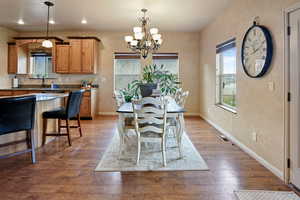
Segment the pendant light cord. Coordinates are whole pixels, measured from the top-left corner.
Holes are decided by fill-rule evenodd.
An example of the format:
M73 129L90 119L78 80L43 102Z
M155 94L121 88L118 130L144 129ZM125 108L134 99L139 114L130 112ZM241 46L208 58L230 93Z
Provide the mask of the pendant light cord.
M47 19L47 29L46 38L48 41L49 35L48 37L49 29L49 17L50 7L48 4L48 8Z

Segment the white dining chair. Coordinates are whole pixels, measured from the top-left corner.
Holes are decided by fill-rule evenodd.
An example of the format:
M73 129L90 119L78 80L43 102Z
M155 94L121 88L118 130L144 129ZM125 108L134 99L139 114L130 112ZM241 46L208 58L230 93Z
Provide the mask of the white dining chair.
M124 103L125 103L125 99L123 94L118 90L115 90L114 93L114 98L116 102L116 104L118 108Z
M186 92L182 92L182 93L179 97L177 102L178 104L179 105L184 108L186 102L186 98L187 99L189 95L189 91L184 91Z
M137 136L137 141L138 145L137 152L136 164L139 164L141 148L141 144L142 142L157 140L161 142L161 146L163 162L163 166L166 166L166 131L167 125L166 121L167 117L167 100L163 100L159 98L147 97L140 100L132 102L133 107L135 123L135 129Z

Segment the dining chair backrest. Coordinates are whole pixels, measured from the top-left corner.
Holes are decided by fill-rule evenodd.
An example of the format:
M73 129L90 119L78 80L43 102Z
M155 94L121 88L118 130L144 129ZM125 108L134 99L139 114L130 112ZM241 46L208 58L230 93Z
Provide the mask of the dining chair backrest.
M184 91L186 92L183 92L179 98L178 103L177 101L178 105L180 105L182 107L184 107L186 102L186 100L189 94L189 91Z
M71 118L75 117L79 114L80 110L80 107L84 91L85 90L79 90L75 91L71 91L69 94L66 109L67 118Z
M114 93L114 99L115 97L117 107L119 107L124 103L125 103L124 95L118 90L115 90Z
M160 98L146 97L139 100L134 100L132 106L133 104L133 108L135 120L135 127L137 132L139 133L150 132L160 134L165 134L166 132L166 128L167 106L167 101Z
M36 96L32 95L31 96L19 97L0 98L0 135L8 134L8 133L26 130L30 130L34 128L35 116L35 115Z
M176 92L174 96L175 101L178 102L180 98L181 94L182 96L183 90L182 88L178 88L176 91Z

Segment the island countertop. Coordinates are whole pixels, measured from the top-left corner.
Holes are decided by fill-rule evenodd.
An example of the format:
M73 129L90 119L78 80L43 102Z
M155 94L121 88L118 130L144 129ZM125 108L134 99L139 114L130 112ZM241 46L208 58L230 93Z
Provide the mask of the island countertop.
M0 97L0 98L15 97L29 96L33 95L36 96L36 100L37 102L46 101L54 100L54 99L67 97L69 95L66 93L35 93L31 94L18 95L10 96L6 96Z

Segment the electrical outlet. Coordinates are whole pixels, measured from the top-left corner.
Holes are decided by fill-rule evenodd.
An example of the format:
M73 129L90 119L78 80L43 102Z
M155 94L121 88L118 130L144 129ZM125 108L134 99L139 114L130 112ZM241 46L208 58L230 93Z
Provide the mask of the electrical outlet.
M256 132L252 132L252 140L255 142L257 142L258 136L257 138L257 133Z
M268 82L268 85L269 91L273 92L275 88L274 86L274 82L273 81L269 81L271 82Z

